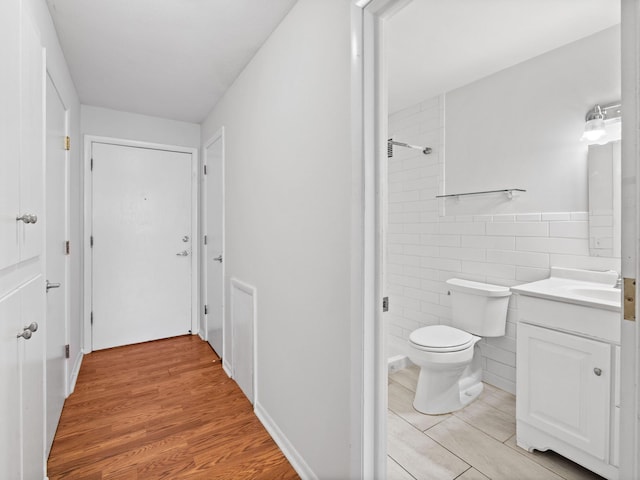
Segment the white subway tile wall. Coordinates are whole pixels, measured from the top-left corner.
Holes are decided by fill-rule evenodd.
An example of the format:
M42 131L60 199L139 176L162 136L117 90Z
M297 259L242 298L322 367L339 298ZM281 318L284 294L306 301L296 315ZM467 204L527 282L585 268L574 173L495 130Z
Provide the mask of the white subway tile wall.
M455 277L509 286L530 282L548 277L550 266L620 271L620 259L589 256L588 212L537 212L518 214L455 216L443 215L442 206L435 197L444 192L444 96L439 96L391 115L389 119L389 137L405 143L429 146L434 150L429 156L418 151L399 147L394 148L393 157L388 159L388 188L389 194L386 279L386 293L390 298L390 309L386 317L387 333L401 342L407 342L410 332L420 327L448 322L452 313L445 280ZM517 330L517 297L511 296L505 337L484 339L480 344L484 381L515 395L516 340Z

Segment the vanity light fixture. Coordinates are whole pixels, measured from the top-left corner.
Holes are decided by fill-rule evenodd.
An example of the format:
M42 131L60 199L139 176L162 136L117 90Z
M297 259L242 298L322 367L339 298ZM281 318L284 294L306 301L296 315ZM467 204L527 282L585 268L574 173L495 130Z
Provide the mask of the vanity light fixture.
M597 104L587 112L585 119L586 122L582 139L583 140L589 143L596 143L607 135L607 125L615 121L619 122L621 117L621 103L615 103L603 106Z

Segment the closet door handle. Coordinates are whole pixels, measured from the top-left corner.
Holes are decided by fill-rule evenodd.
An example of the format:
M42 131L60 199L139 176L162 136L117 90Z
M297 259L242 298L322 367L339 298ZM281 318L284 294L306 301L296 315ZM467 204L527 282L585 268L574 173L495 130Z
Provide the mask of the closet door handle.
M37 215L29 214L23 214L22 216L16 217L16 221L22 221L26 224L34 224L36 223L38 218Z
M28 326L24 327L24 331L31 331L29 332L34 333L38 330L38 326L39 327L37 322L33 322Z
M25 329L24 331L18 334L17 333L17 338L23 338L26 340L30 339L32 335L32 331L28 329Z
M189 255L189 252L186 250L183 251L175 254L178 256L185 256L185 257Z

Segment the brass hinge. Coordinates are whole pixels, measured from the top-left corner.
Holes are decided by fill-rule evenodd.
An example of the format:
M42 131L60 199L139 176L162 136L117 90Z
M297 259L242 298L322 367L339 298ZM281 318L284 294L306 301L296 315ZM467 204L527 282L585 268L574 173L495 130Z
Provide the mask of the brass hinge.
M69 151L71 147L71 141L69 136L65 136L64 146L66 151Z
M94 240L93 236L90 236L90 246L92 249L94 244Z
M91 312L90 315L90 322L92 326L93 324L94 319L93 316L93 312Z
M207 175L207 165L204 165L204 175Z
M207 235L204 235L204 245L207 245Z
M66 345L65 346L65 358L70 358L70 345L68 344Z
M627 320L635 321L635 314L636 280L633 278L624 278L623 280L624 290L623 294L624 306L624 319Z
M208 313L208 306L206 305L204 305L204 314L207 315Z
M65 254L68 255L70 254L70 241L67 240L65 243Z

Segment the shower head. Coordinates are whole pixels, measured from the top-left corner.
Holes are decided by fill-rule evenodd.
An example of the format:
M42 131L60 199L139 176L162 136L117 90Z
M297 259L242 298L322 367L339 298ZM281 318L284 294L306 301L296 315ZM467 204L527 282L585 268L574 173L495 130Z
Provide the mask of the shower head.
M393 158L393 145L412 149L419 150L426 155L431 154L433 150L431 147L424 147L420 146L412 145L406 143L395 141L391 137L388 141L387 154L388 158Z

